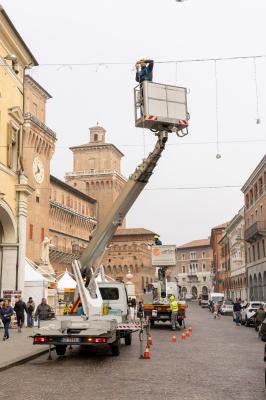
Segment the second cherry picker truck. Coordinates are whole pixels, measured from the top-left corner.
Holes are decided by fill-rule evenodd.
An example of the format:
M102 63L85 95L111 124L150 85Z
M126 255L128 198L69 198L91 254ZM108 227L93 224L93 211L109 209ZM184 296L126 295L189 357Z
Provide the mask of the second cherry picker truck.
M174 132L180 137L187 134L188 119L187 104L187 92L185 88L171 86L145 81L134 89L135 107L135 127L148 128L158 137L153 150L134 171L127 181L113 205L106 219L98 225L87 247L79 259L74 261L72 265L80 298L85 316L70 315L58 317L49 321L40 321L40 326L34 330L33 345L46 345L55 346L57 355L64 355L68 345L88 346L95 345L100 346L109 345L113 355L119 355L121 337L125 340L125 345L130 345L133 331L142 331L143 327L142 319L131 321L129 309L129 303L124 283L111 281L106 278L101 264L106 249L127 213L147 184L160 157L165 148L169 133Z

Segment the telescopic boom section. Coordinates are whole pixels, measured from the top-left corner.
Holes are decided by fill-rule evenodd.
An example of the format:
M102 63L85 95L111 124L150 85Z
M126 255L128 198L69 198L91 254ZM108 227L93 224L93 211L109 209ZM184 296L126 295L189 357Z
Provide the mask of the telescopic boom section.
M96 267L100 264L106 248L110 242L115 233L117 228L121 223L133 204L148 182L165 147L165 144L168 138L168 133L163 131L157 133L158 139L154 149L147 158L143 160L142 164L138 166L121 191L104 222L99 225L93 234L92 239L80 258L79 261L82 276L89 278L91 274L91 267Z

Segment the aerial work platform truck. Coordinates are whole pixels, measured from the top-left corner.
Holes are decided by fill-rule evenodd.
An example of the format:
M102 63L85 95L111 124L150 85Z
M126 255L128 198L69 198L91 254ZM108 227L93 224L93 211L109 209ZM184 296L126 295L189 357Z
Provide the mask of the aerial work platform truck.
M47 321L40 321L40 326L34 330L33 345L46 345L55 346L57 355L64 355L68 345L72 346L109 345L113 355L117 356L120 352L120 338L124 339L126 345L130 345L133 332L140 331L140 338L143 338L143 327L147 325L143 319L145 312L139 314L140 319L131 320L129 307L132 305L128 299L124 283L111 280L106 277L102 263L103 256L117 229L136 200L147 184L164 150L170 132L175 132L179 136L184 136L187 132L183 131L180 121L187 116L186 95L186 90L182 91L183 95L178 99L182 105L169 93L175 88L164 85L165 95L151 90L153 84L151 81L147 86L145 81L138 89L141 94L135 104L135 114L142 114L146 103L142 100L159 102L157 119L152 124L144 123L145 127L156 131L157 140L153 150L134 171L122 189L105 220L98 225L87 247L79 259L74 261L72 265L84 314L83 316L71 315L63 316ZM166 122L164 113L165 107L168 111L168 118ZM136 127L143 126L136 119ZM145 121L144 114L140 117ZM148 110L153 112L152 107Z

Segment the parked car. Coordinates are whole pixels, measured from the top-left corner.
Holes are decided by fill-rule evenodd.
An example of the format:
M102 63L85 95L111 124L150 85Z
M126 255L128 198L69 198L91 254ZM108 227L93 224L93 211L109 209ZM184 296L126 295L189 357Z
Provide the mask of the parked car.
M233 302L230 300L224 300L221 307L221 314L224 315L226 314L231 315L233 314Z
M201 297L201 306L202 308L207 307L208 307L208 294L202 294Z
M252 302L248 302L246 306L243 307L241 311L241 315L240 320L242 325L244 325L249 326L254 324L254 318L252 318L255 314L257 310L262 306L260 305L264 305L264 303L259 301L250 301Z

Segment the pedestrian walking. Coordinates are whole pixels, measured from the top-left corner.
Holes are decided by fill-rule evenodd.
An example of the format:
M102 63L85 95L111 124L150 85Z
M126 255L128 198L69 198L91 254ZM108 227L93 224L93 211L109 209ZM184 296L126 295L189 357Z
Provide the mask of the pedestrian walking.
M33 297L29 297L29 299L26 305L28 313L27 314L27 327L33 327L33 315L35 308L35 304L32 298Z
M236 324L236 326L239 326L240 324L241 308L242 310L241 303L241 299L239 299L234 303L233 304L233 313L234 319L233 319Z
M13 309L12 308L9 304L8 300L4 300L2 305L0 309L0 317L3 323L4 327L4 332L3 341L9 339L9 327L13 313Z
M214 319L218 318L219 320L221 316L221 307L218 303L214 303Z
M15 310L17 320L18 332L21 333L22 329L23 325L24 327L25 313L24 315L25 311L27 314L27 308L25 303L20 296L19 298L18 296L16 303L15 301L14 312Z
M52 311L51 307L47 304L47 300L44 298L42 298L42 302L39 304L37 308L34 317L36 322L37 321L44 320L48 320L49 318L49 313L53 312Z

